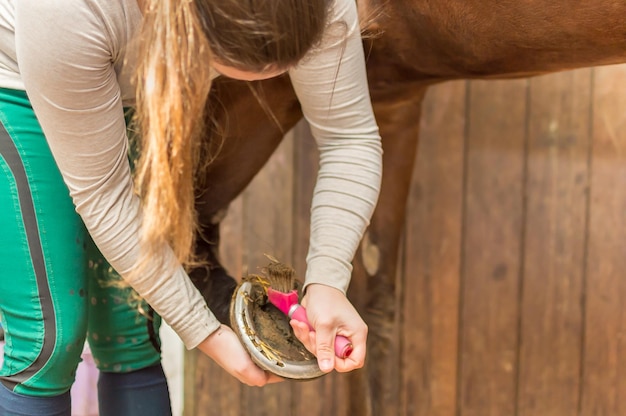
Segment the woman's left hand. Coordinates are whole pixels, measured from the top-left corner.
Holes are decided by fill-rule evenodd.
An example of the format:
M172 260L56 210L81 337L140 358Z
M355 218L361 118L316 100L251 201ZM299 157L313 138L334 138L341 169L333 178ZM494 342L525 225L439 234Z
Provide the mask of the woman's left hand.
M310 284L302 301L302 305L306 308L307 318L315 331L310 331L309 327L304 323L294 320L290 322L294 330L294 333L307 349L317 357L319 367L324 372L329 372L334 369L339 372L347 372L363 367L366 354L366 343L368 328L354 307L342 292L332 287L319 284ZM334 343L336 335L343 335L353 343L353 351L347 358L343 359L335 355Z

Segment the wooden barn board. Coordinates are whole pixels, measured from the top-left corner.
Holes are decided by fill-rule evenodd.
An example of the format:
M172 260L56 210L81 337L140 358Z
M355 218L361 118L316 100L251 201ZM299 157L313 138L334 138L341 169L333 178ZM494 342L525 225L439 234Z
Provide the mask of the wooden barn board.
M516 393L520 271L521 267L520 253L523 219L523 184L527 80L511 81L474 81L468 85L467 110L466 163L463 228L461 284L460 355L459 388L461 414L469 416L498 416L514 414Z
M466 85L465 81L455 81L430 90L423 105L419 149L406 218L406 233L403 254L403 285L399 291L403 298L401 327L402 339L400 408L394 407L395 414L413 415L454 416L456 409L456 386L458 345L459 277L461 253L462 191L464 168L465 99Z
M529 83L527 132L523 246L522 285L520 296L518 416L553 415L575 415L578 405L580 365L582 348L582 308L581 304L588 200L591 70L586 69L532 79Z
M626 414L626 228L626 139L626 94L622 92L626 83L626 66L595 68L593 83L593 113L592 130L593 146L591 156L591 179L586 274L584 293L585 313L582 368L582 393L580 415L585 416Z

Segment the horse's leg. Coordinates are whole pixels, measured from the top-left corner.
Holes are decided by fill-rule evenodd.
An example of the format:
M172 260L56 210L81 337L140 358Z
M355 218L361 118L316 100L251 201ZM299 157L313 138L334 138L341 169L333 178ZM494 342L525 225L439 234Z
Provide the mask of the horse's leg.
M420 85L397 94L393 100L378 101L374 98L374 108L383 141L383 174L381 194L370 225L355 259L351 290L351 296L369 326L367 361L365 371L355 372L349 379L352 390L351 414L379 416L397 414L399 383L399 360L395 358L398 352L396 268L398 259L400 240L405 220L407 199L417 150L421 104L426 90L426 86Z
M229 324L229 303L237 282L226 272L219 259L219 227L230 202L240 194L260 170L281 142L284 135L302 117L298 101L287 77L280 77L253 84L261 98L261 103L255 98L248 84L220 78L214 84L209 111L214 128L207 130L207 144L212 148L220 148L212 161L199 175L198 182L196 204L200 229L195 252L203 264L190 272L190 277L207 301L209 307L223 323ZM271 109L272 118L265 109Z

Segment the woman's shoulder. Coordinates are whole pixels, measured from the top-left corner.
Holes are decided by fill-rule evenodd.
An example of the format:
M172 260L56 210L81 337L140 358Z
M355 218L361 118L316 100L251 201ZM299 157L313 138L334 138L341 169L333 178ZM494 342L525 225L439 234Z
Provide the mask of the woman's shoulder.
M16 16L23 23L19 26L29 32L29 36L50 47L64 47L64 41L78 43L83 46L76 48L75 53L81 54L81 50L96 45L105 53L110 54L113 59L121 53L140 27L142 16L136 0L65 0L61 2L57 0L19 0L15 2ZM54 26L48 23L55 22Z
M92 25L105 25L108 30L118 30L136 26L141 19L141 14L137 0L65 0L61 2L57 0L20 0L15 2L16 7L22 6L21 18L34 19L45 17L51 21L70 25L65 27L61 24L54 25L64 30Z

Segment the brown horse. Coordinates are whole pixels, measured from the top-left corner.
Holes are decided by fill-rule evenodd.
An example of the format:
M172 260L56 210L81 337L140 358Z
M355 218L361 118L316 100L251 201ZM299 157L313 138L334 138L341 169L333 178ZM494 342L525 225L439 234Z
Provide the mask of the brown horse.
M524 77L577 68L626 62L626 3L618 0L603 0L585 2L569 0L554 2L542 0L517 1L505 0L358 0L372 101L383 139L384 155L384 172L381 196L360 251L355 258L353 280L367 282L367 298L354 300L370 328L367 377L367 382L353 385L362 391L357 397L371 397L371 404L351 403L351 415L386 414L380 406L390 387L384 364L390 341L393 321L396 265L407 200L418 144L420 107L428 86L448 80L473 78L486 79ZM211 112L218 127L209 140L224 142L221 151L203 176L198 198L198 210L203 229L198 251L208 257L211 270L196 270L192 276L222 320L226 319L229 296L235 285L217 260L220 215L232 200L245 188L280 143L284 134L303 117L298 102L287 77L281 77L253 84L254 89L263 93L263 107L247 84L219 78L213 87ZM273 119L264 108L269 108Z

